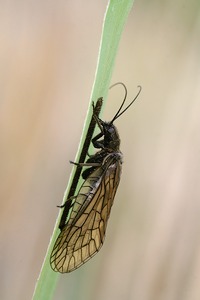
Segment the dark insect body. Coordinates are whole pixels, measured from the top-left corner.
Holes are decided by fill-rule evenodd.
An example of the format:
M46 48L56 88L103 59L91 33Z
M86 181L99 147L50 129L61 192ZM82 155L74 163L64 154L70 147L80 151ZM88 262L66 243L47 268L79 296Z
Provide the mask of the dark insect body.
M68 205L69 212L69 216L56 241L51 256L50 261L52 269L61 273L71 272L79 267L87 261L98 252L103 244L105 237L105 233L110 212L119 183L120 179L122 163L122 154L120 150L120 140L118 132L113 122L130 107L139 95L141 88L136 96L128 106L121 112L121 110L125 102L127 94L127 89L123 83L116 83L124 85L125 91L125 97L118 111L110 122L104 122L93 112L93 116L101 132L92 139L93 146L100 150L89 158L85 163L73 163L79 167L89 167L81 173L84 181L76 196L72 196L67 200L65 205ZM69 207L68 200L70 203L70 210Z

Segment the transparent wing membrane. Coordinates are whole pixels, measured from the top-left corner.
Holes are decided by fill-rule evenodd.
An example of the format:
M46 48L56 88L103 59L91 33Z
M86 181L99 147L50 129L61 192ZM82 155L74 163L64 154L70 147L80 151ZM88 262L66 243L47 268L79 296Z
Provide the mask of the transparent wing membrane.
M121 170L121 153L118 152L108 154L101 166L91 173L84 182L75 198L69 219L59 235L53 249L50 260L52 269L62 273L71 272L83 264L99 251L103 243L108 220L116 191L119 183Z

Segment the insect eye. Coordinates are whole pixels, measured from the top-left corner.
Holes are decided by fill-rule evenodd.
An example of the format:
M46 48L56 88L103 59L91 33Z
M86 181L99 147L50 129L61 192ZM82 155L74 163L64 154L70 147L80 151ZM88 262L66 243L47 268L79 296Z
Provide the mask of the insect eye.
M104 132L105 136L108 136L113 134L115 130L114 130L113 126L108 125L104 127Z
M110 129L109 127L109 133L113 133L114 131L115 130L111 127Z

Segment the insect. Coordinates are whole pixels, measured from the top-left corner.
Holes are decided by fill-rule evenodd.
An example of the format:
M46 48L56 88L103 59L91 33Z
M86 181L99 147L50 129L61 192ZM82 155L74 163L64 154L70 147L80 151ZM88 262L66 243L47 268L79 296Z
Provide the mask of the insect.
M66 206L69 200L70 202L69 218L62 229L54 245L50 259L50 263L53 270L62 273L70 272L78 268L96 254L100 249L103 244L105 237L105 233L111 209L120 180L122 163L122 154L120 150L120 139L118 131L113 123L118 118L130 107L137 98L142 89L139 85L139 91L135 97L127 107L122 111L127 95L127 88L123 83L119 82L111 86L112 87L118 84L123 85L125 92L125 96L119 109L113 118L110 122L104 122L93 112L93 116L101 132L92 139L93 146L100 150L88 158L85 163L73 163L79 167L88 167L81 173L84 181L76 196L71 196L66 202Z

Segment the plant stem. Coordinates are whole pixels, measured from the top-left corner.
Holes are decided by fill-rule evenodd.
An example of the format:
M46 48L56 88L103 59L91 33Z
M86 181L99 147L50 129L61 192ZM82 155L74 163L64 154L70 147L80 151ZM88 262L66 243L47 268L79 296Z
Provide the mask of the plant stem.
M96 72L87 114L81 139L76 157L76 161L79 161L80 155L88 129L92 114L92 109L91 104L93 100L96 105L96 102L99 97L103 97L104 101L103 105L105 105L105 101L110 83L112 73L121 35L126 21L134 0L110 0L105 15L99 53ZM52 271L49 262L49 258L56 239L59 232L58 228L62 212L61 210L56 222L51 240L48 248L34 292L33 300L49 300L53 298L54 290L55 290L59 274ZM68 197L68 193L74 176L76 167L74 167L71 173L68 185L64 194L63 203L65 203Z

